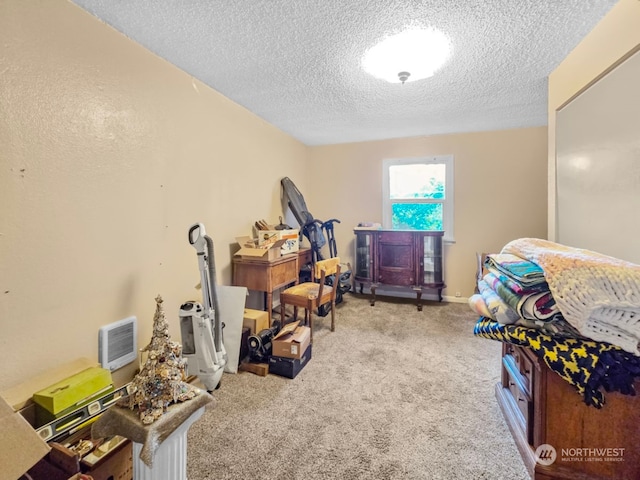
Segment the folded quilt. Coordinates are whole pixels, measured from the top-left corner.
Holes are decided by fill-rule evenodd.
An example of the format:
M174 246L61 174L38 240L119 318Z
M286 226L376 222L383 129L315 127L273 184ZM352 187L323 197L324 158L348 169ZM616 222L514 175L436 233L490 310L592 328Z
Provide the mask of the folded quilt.
M491 318L502 324L511 324L518 320L520 317L507 303L503 301L491 287L482 279L478 281L478 287L481 295L490 313L490 318Z
M567 338L546 334L538 330L514 325L502 325L492 320L481 316L474 328L474 335L529 348L551 369L576 388L586 404L600 409L605 403L604 391L609 392L616 391L628 395L635 395L634 381L640 377L640 357L630 354L619 347L608 343L574 338Z
M631 353L639 356L638 343L640 339L640 265L587 250L570 247L545 240L530 238L523 238L507 243L500 253L512 255L536 264L542 269L550 291L563 317L583 335L592 339L617 345Z
M530 320L545 320L550 318L559 311L552 296L548 289L540 292L522 293L516 293L506 284L501 281L494 273L490 271L483 278L502 300L510 306L520 317Z
M547 320L560 312L551 293L548 291L546 292L534 293L523 296L518 306L518 310L522 317L526 319L537 320Z
M517 312L519 303L522 296L516 293L505 284L501 282L497 276L491 272L488 272L482 279L495 291L497 295L515 311Z
M491 313L488 308L481 294L474 294L468 298L468 303L472 310L473 311L480 316L489 317L491 318Z
M492 265L487 262L486 266L486 270L494 275L505 285L514 292L519 295L549 291L548 286L546 282L542 282L534 284L525 285L516 277L506 275Z
M505 276L514 281L523 290L513 289L516 293L522 293L522 291L529 291L533 288L535 291L539 285L545 283L544 271L536 264L515 255L502 252L499 254L491 254L486 256L485 263L486 267L497 271L501 275Z

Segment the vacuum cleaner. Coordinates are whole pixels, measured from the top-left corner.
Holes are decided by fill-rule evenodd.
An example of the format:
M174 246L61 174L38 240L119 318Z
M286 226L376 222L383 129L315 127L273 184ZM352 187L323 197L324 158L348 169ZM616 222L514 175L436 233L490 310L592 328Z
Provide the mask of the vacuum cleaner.
M202 302L190 301L185 303L179 308L180 328L183 347L183 356L187 358L189 374L197 375L199 379L209 392L220 387L221 380L227 360L227 355L223 341L223 324L219 317L219 306L215 283L216 278L213 242L206 234L204 225L197 223L189 227L188 236L189 243L196 249L201 278Z

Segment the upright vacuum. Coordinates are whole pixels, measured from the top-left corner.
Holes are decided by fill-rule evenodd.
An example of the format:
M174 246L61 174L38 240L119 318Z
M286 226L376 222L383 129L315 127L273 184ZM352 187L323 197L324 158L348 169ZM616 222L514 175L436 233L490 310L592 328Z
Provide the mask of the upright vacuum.
M197 375L208 391L212 391L220 387L221 380L227 360L227 355L223 342L223 325L219 317L219 306L215 283L216 279L213 241L206 234L204 225L197 223L190 227L188 234L189 243L196 249L201 278L202 302L188 301L181 306L179 314L180 318L180 327L183 346L183 356L187 358L189 374Z

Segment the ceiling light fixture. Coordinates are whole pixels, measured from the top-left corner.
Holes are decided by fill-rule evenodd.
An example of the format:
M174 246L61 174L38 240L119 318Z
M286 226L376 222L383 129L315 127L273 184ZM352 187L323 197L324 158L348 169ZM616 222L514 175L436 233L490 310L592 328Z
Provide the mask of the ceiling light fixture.
M362 63L364 70L376 77L392 83L404 83L410 81L414 81L430 77L446 62L450 54L451 48L449 40L441 31L431 28L426 29L410 28L398 34L389 36L366 52L363 58Z

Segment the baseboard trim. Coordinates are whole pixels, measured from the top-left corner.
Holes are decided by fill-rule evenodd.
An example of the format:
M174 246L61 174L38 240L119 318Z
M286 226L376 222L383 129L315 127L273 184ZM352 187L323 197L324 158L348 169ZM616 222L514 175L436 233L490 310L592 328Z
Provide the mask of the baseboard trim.
M468 303L468 298L466 297L443 296L443 301L445 301L451 303Z
M413 292L405 290L396 290L388 288L376 288L376 297L381 296L397 297L401 298L416 299L416 294ZM443 302L452 303L468 303L468 297L458 297L443 295L442 300ZM437 293L432 293L431 291L427 291L427 293L423 293L422 298L423 301L439 301ZM369 288L365 287L363 290L363 295L370 295L371 293Z

